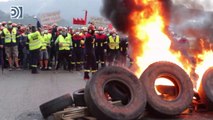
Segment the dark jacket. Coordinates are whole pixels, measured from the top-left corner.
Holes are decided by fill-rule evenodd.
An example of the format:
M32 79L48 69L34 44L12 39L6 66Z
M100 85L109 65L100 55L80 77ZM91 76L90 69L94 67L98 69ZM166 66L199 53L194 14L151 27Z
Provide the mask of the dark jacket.
M94 48L95 36L89 33L87 33L85 39L85 53L94 53Z

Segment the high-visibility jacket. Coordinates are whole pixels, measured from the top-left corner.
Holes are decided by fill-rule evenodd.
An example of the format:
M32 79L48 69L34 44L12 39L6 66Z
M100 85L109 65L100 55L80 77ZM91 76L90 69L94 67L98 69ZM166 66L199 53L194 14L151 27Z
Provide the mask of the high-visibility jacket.
M46 50L47 48L47 44L48 44L46 40L44 35L40 37L42 38L40 39L41 41L41 45L42 43L41 47L42 45L41 50Z
M60 35L59 35L57 39L58 39L59 46L59 50L70 50L70 48L72 44L71 40L72 42L72 40L71 36L72 38L71 34L68 33L66 37L64 39L64 36ZM60 46L60 44L61 44L61 45Z
M48 33L49 34L44 34L44 38L47 44L50 44L52 36L52 34Z
M5 44L16 43L17 42L16 39L17 35L16 37L17 33L17 30L14 28L13 27L11 34L10 31L6 28L3 29L4 36L4 40Z
M41 35L37 30L36 32L28 34L29 44L29 50L33 50L40 49L42 45L42 40L40 39L42 39Z
M118 35L116 35L115 39L111 36L109 36L109 48L112 50L118 50L119 48L120 39Z
M41 50L46 50L48 45L50 45L51 40L52 36L51 34L45 34L41 36L42 47Z

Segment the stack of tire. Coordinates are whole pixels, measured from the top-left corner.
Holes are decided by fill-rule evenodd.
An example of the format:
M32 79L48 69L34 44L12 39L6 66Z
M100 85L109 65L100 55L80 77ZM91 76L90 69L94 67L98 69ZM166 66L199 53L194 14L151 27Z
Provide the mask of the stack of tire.
M213 67L210 67L204 74L201 81L200 87L198 93L201 100L201 102L202 102L206 105L207 109L207 110L212 111L213 111L213 91L212 93L213 89Z
M92 78L89 82L88 80L85 90L85 97L84 97L88 108L90 112L93 116L99 120L135 120L140 118L143 114L145 110L147 99L147 97L145 89L141 82L140 82L134 74L127 70L123 68L119 67L108 67L98 71ZM119 100L121 101L121 105L115 105L109 102L109 97L110 95L112 101L116 101Z
M52 115L52 114L57 112L62 111L67 108L70 107L86 107L86 104L84 98L84 89L80 89L74 92L73 93L73 98L69 93L54 99L41 105L39 106L41 107L39 107L42 114L42 115L45 119Z
M190 79L188 75L182 68L175 64L168 62L160 61L162 62L157 62L150 65L142 74L140 78L140 80L145 87L147 95L147 99L149 112L155 113L158 115L170 116L174 116L179 115L189 107L192 102L194 94L192 81ZM170 80L175 86L178 90L178 94L175 98L171 100L167 100L163 99L156 94L155 87L155 83L156 79L161 77L166 78Z
M141 83L134 74L125 69L118 67L109 67L101 70L97 72L87 84L85 89L80 89L74 92L73 99L69 93L63 96L59 97L41 105L40 106L40 110L44 118L47 118L54 113L63 110L68 107L88 107L89 113L98 119L103 120L133 120L138 118L142 115L145 110L146 102L146 93L144 88ZM117 101L120 100L120 105L113 105L110 101Z
M157 62L149 66L142 74L139 80L132 72L123 68L114 66L104 68L95 73L91 79L87 83L85 89L78 90L73 93L74 102L71 104L75 104L75 106L86 106L91 114L93 116L99 120L137 120L143 117L146 109L152 113L158 113L155 115L173 116L181 114L183 111L189 107L192 101L194 92L192 83L189 77L185 71L181 68L175 64L167 62ZM173 100L168 101L163 99L156 94L155 89L155 80L160 77L164 77L170 79L175 85L178 89L178 93L177 97ZM109 101L120 101L120 104L113 104ZM41 114L45 117L43 113ZM40 107L42 112L41 105Z
M64 95L59 97L52 100L41 105L39 106L41 107L39 107L42 114L42 115L45 119L52 115L52 114L57 112L60 111L61 111L68 107L73 107L73 105L74 103L72 98L70 94L66 94Z
M45 119L52 115L52 114L57 112L60 111L64 110L65 108L72 107L85 107L86 105L85 101L84 100L84 89L82 89L75 91L73 94L73 99L70 94L66 94L57 98L54 99L41 105L39 106L41 107L39 107L42 114L42 115Z

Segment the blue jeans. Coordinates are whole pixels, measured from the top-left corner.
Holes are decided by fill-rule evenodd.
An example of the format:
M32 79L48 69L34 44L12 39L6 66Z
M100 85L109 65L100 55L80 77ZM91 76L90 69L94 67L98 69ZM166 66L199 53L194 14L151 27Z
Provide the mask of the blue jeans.
M30 56L29 49L28 51L26 47L25 46L22 50L23 54L23 66L24 68L28 68L30 63Z

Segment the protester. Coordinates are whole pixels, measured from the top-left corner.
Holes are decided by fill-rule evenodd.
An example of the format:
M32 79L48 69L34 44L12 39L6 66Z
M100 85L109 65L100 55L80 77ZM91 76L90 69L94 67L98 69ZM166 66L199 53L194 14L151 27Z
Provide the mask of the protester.
M77 28L75 29L71 27L63 27L56 24L50 25L42 25L37 21L37 25L39 23L39 27L34 26L31 24L26 25L20 24L16 24L9 21L8 23L4 22L0 23L0 66L3 62L4 64L3 68L8 66L9 70L12 70L13 66L13 57L14 59L16 68L18 69L22 68L27 70L27 69L31 68L33 74L38 72L38 67L42 70L52 70L53 67L57 70L61 67L68 71L74 70L78 71L82 70L82 66L84 66L84 79L86 80L90 79L89 73L94 74L100 67L98 66L105 67L107 61L111 64L108 65L114 65L119 60L122 65L125 66L127 57L127 52L128 42L127 38L123 39L122 37L120 41L119 35L113 30L109 35L107 29L101 26L96 29L93 22L87 27Z
M9 21L8 20L7 27L3 29L1 36L1 37L3 40L5 49L5 53L8 59L9 67L10 72L14 67L13 66L13 61L15 61L15 65L16 65L15 67L19 70L20 68L18 58L18 43L17 39L19 36L15 27L13 26L11 21Z

